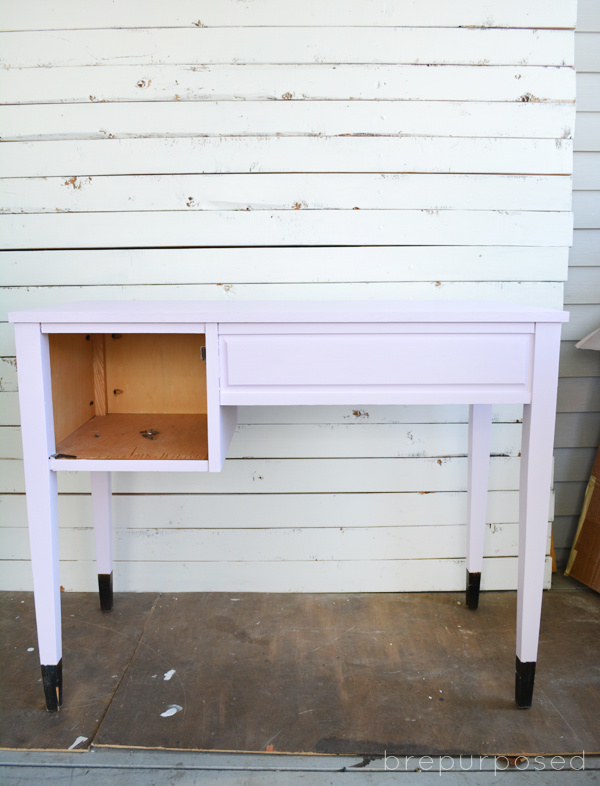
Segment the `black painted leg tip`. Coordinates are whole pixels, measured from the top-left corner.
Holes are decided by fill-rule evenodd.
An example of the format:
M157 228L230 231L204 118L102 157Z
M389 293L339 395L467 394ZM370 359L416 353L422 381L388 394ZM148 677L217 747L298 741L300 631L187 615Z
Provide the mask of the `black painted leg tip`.
M466 596L466 604L468 608L474 610L478 608L480 590L481 574L480 572L471 572L467 571Z
M107 612L113 610L113 572L109 574L98 574L98 582L100 602L100 606L101 610Z
M518 707L524 709L530 708L532 704L536 662L522 662L517 656L516 661L515 701Z
M41 667L43 686L47 710L51 712L57 712L62 704L62 658L57 665L42 665Z

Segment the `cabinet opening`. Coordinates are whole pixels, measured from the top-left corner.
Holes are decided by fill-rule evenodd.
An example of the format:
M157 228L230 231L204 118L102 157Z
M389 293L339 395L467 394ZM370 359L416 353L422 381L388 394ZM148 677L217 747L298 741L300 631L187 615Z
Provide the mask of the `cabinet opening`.
M56 453L83 459L149 459L208 460L206 388L206 364L202 359L202 348L205 343L205 334L53 334L49 335L52 390Z

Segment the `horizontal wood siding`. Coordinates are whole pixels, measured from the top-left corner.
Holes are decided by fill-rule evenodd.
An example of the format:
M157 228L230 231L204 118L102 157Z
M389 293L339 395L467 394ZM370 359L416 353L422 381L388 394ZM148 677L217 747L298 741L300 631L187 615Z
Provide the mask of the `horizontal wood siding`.
M600 325L600 100L600 5L592 0L579 0L575 47L575 60L577 71L577 111L574 140L574 181L573 206L575 230L573 247L570 254L568 280L565 290L565 306L571 315L571 320L563 335L560 370L559 406L555 447L556 462L555 469L556 515L553 527L558 564L566 565L582 508L585 490L600 440L600 352L576 350L575 343Z
M2 162L0 185L0 541L2 589L30 589L13 330L7 323L7 311L81 299L493 299L561 309L572 238L573 134L580 142L574 171L576 240L570 259L576 263L570 291L578 304L564 333L562 402L593 397L596 372L572 347L594 320L599 283L594 276L597 203L589 193L600 168L596 96L588 68L598 44L590 29L574 48L575 0L471 0L388 3L383 0L309 0L295 6L273 0L185 0L141 5L119 1L36 3L3 4L0 38L0 131ZM116 588L131 590L389 591L463 588L465 552L467 407L361 407L242 408L229 459L219 475L125 473L115 476ZM495 407L483 588L515 588L521 407ZM84 473L59 474L63 586L68 590L93 590L95 578L89 482ZM597 419L580 418L572 407L557 429L557 471L568 473L574 440L585 452ZM586 112L579 127L573 114L576 89ZM567 385L584 380L575 394Z

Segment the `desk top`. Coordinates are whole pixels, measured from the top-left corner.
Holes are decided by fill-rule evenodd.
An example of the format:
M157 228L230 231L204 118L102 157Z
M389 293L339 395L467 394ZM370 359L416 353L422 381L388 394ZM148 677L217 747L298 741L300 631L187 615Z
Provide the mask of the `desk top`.
M9 313L9 321L14 323L77 324L89 325L112 322L127 323L177 323L358 323L362 322L383 323L485 323L566 322L569 318L568 312L495 301L418 301L370 300L310 301L288 300L258 301L196 301L192 300L168 301L81 301Z

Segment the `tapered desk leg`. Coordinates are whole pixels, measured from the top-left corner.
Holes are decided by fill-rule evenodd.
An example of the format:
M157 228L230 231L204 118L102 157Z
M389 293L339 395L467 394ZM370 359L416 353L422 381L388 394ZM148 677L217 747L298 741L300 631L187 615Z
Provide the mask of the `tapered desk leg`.
M536 330L533 378L532 403L524 406L521 458L519 520L519 565L517 611L517 637L515 695L517 706L527 708L531 706L537 657L541 612L548 524L549 502L551 487L553 445L556 411L556 387L561 326L553 324L538 324Z
M49 457L54 451L54 443L48 336L42 334L38 324L17 324L15 328L21 425L24 454L24 469L30 539L36 621L40 661L47 710L56 711L62 705L62 658L57 499L56 473L49 470Z
M466 563L467 574L466 603L467 607L474 610L478 607L484 544L489 470L492 411L491 405L471 405L469 409L468 462L467 556Z
M102 611L111 611L113 607L113 565L111 473L93 471L91 475L91 485L94 526L100 607Z

